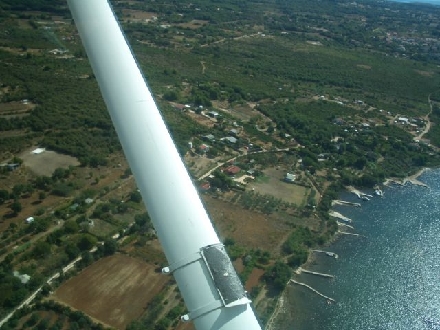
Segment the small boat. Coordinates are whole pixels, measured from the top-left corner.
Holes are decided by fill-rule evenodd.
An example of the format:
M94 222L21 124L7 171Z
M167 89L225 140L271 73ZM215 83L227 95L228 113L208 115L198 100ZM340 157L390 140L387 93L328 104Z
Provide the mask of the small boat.
M361 199L365 201L369 201L370 199L366 196L361 196Z

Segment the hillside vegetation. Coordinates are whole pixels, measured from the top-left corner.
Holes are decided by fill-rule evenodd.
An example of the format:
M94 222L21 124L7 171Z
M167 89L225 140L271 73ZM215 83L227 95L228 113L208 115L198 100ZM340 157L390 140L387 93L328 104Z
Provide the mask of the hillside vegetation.
M389 177L403 178L421 168L440 164L439 149L440 105L440 7L373 1L312 1L306 0L200 1L156 2L136 1L110 1L188 169L203 194L203 199L248 291L258 301L257 310L262 323L266 323L274 307L274 299L284 288L293 270L306 261L310 250L329 241L338 230L338 224L329 214L332 202L344 186L376 187ZM45 283L42 294L51 298L51 292L77 273L64 273L54 282L47 284L47 278L81 256L81 260L74 268L78 271L116 252L143 260L153 270L166 264L155 233L141 200L70 14L64 1L5 0L0 3L0 170L0 274L0 316L4 316L34 290ZM191 325L180 325L177 317L185 310L179 294L174 293L175 283L171 280L159 294L142 302L143 315L126 321L129 329L190 329ZM50 299L18 314L3 328L18 329L22 323L31 328L103 328L81 314L60 317L64 310ZM38 163L30 154L37 146L49 150ZM12 272L31 275L32 280L24 285Z

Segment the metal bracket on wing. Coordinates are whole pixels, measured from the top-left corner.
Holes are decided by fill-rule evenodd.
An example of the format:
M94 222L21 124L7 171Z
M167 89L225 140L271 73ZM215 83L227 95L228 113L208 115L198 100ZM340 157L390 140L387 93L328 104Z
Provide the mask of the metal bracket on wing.
M213 302L196 310L192 311L189 313L181 316L181 321L186 322L188 322L197 318L214 310L224 307L223 302L220 300L214 300Z
M200 252L196 252L178 261L166 267L162 268L162 273L165 274L172 274L173 272L190 264L196 262L202 258L202 256Z
M198 252L185 258L180 261L162 269L163 274L169 274L189 264L202 259L209 272L220 297L220 300L216 300L209 304L182 316L180 320L187 321L192 320L221 307L231 307L239 305L244 305L250 303L242 284L232 264L223 244L215 244L204 247Z

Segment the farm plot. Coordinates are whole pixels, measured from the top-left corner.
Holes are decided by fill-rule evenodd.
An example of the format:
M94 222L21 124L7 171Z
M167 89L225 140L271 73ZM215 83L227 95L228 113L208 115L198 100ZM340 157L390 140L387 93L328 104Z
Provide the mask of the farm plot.
M258 248L273 252L277 251L280 243L284 240L289 229L278 216L272 215L268 216L258 212L244 209L239 205L233 204L205 195L204 201L215 225L223 239L227 237L232 238L240 245L250 248Z
M25 166L29 167L33 172L39 175L51 176L55 169L60 168L67 168L70 166L77 166L80 164L76 158L71 156L60 154L53 151L49 151L47 150L39 154L34 154L29 150L19 155L23 160Z
M121 254L117 254L100 260L88 267L78 275L68 280L57 289L54 295L57 300L74 308L84 312L93 318L118 329L125 329L129 322L139 317L153 297L162 291L169 278L155 272L155 267L140 260Z
M294 183L287 183L283 181L286 172L282 170L278 170L271 168L264 170L265 177L261 180L258 180L255 182L250 183L248 187L261 194L270 195L274 197L282 200L289 203L294 203L299 206L307 197L310 192L310 188L298 185Z

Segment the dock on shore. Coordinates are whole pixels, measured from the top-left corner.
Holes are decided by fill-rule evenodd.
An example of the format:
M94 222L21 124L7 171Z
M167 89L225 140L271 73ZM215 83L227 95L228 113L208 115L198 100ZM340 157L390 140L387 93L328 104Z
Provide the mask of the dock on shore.
M361 235L359 234L346 232L340 231L338 229L338 233L340 234L349 235L356 236L360 237Z
M299 267L297 271L297 273L305 273L313 275L320 276L328 278L334 278L334 275L322 273L311 271L304 269L301 267Z
M319 250L312 250L312 252L323 253L325 253L327 256L331 257L335 257L333 258L338 259L339 256L336 253L327 251Z
M351 223L353 220L345 216L338 212L331 210L333 211L329 211L329 215L333 217L341 220L345 222Z
M292 283L306 287L320 296L324 298L328 301L331 302L336 303L336 301L334 299L323 294L318 291L310 286L304 283L299 282L293 279L290 279L288 283L292 282Z
M337 223L340 227L341 226L347 227L354 230L354 227L350 225L337 221Z
M341 200L333 200L332 205L345 205L350 206L361 207L361 204L360 203L352 202Z

